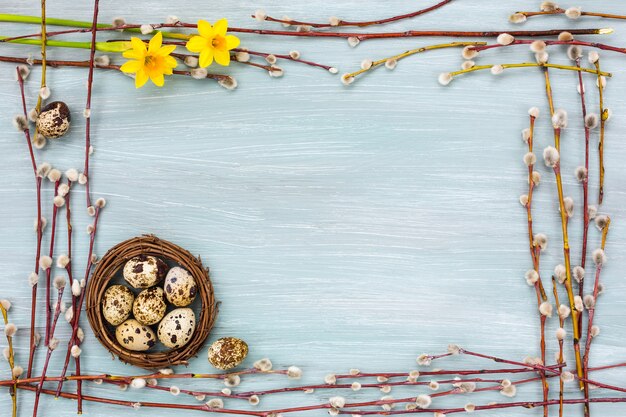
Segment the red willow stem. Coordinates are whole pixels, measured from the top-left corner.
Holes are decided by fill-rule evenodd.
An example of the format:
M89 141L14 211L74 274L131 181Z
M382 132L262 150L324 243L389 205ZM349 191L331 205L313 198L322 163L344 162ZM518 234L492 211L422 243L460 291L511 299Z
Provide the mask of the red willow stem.
M460 350L461 353L473 356L492 360L499 363L505 363L513 365L525 365L520 362L509 360L493 356L470 351L463 349ZM599 387L604 388L615 391L622 392L626 392L626 388L611 385L588 379L587 378L578 376L574 373L574 377L582 383L587 383L595 385ZM560 370L556 370L553 368L542 365L526 365L528 366L533 368L538 371L546 371L556 375L560 375Z
M580 92L582 115L583 126L585 134L585 166L586 174L582 182L583 192L583 231L581 261L581 267L584 269L586 265L588 233L589 223L588 187L589 165L589 154L590 130L587 126L586 119L587 112L586 109L584 85L583 82L582 75L579 71L578 78L578 85ZM582 277L579 284L579 296L582 297L584 290L584 277ZM580 58L576 58L576 66L580 67Z
M415 17L438 9L451 2L453 0L443 0L438 3L423 9L409 13L395 16L388 18L369 21L353 21L339 20L337 24L309 22L283 19L277 19L270 16L266 16L265 20L268 21L297 26L307 26L315 28L344 27L352 26L357 27L363 27L375 25L380 25ZM256 16L252 15L253 19Z
M46 269L46 318L45 341L45 346L48 346L50 335L50 326L52 310L51 305L51 277L52 267ZM51 234L49 248L49 257L53 260L56 229L56 223L58 208L53 202L51 228ZM58 188L61 180L56 180L54 186L54 197L58 197Z
M143 407L150 408L188 410L192 410L215 413L255 416L260 417L267 417L266 412L260 412L245 410L222 409L214 408L210 408L206 405L196 405L165 403L147 402L138 402L83 395L82 399L86 401L114 405L123 406L131 408L139 408ZM73 393L63 392L57 394L54 390L42 389L41 392L47 395L52 395L64 398L78 400L78 395ZM30 391L36 391L35 387L28 385L18 385L18 388Z
M590 348L592 339L592 329L596 306L598 296L599 292L600 276L602 269L602 262L596 263L596 270L593 291L594 302L590 309L588 307L588 314L587 337L585 345L585 352L583 358L583 367L585 371L585 377L588 377L588 368ZM601 249L604 251L610 224L610 218L607 217L607 222L602 231Z
M583 46L620 53L626 53L626 48L622 48L595 42L591 42L575 40L568 41L550 40L543 40L547 46L554 45L574 45ZM493 44L475 46L469 47L479 52L486 50L519 45L527 45L533 43L535 40L517 39L511 43L506 45L498 44L499 43Z
M89 68L89 61L75 61L53 60L47 60L46 62L49 67L82 67ZM28 64L29 63L27 58L15 57L0 56L0 62L8 62ZM207 74L206 78L219 81L220 80L230 78L226 75L216 74ZM108 69L120 71L120 65L99 65L94 68L103 69ZM191 71L174 70L172 74L187 76L191 76ZM40 60L32 60L29 64L35 65L41 65L42 61Z
M99 8L99 0L94 0L93 14L91 32L91 41L88 76L87 87L87 96L85 110L86 114L84 168L83 173L86 178L85 186L86 204L87 208L92 206L90 194L90 184L89 165L91 142L91 101L92 93L97 34L97 24ZM90 249L88 265L86 272L86 281L91 268L91 257L93 250L93 242L95 237L97 218L99 209L97 210L94 222L94 229L91 234ZM74 339L76 346L80 344L76 338L76 331L78 327L82 304L83 297L86 287L81 293L81 300L79 304L79 308L76 312L75 322L72 339ZM82 385L79 380L77 383L77 413L82 415ZM80 358L78 355L75 359L75 373L80 376ZM72 345L70 340L67 354L70 354Z
M406 410L376 411L364 411L360 410L343 411L339 410L339 414L377 415L390 415L439 412L445 415L449 414L462 413L466 412L465 408L435 409L418 409ZM532 409L541 406L548 405L556 405L560 401L555 399L554 400L531 402L533 401L526 401L503 403L498 403L486 405L481 405L475 406L475 411L479 411L499 409L515 408L519 407L521 408ZM595 398L587 400L583 399L570 399L564 400L564 404L608 403L619 403L626 402L626 398L622 397L611 397L607 398Z
M41 391L43 387L45 380L48 367L51 356L54 349L52 349L48 346L46 357L38 385L36 390L34 404L33 412L32 416L36 417L38 412L39 402ZM50 332L50 337L53 337L61 310L62 296L64 292L64 287L60 287L58 291L57 301L54 314L51 325Z
M232 51L239 52L245 52L251 55L259 56L264 57L271 55L275 56L277 58L287 60L304 64L310 66L322 68L329 71L332 67L327 65L321 64L311 61L305 60L298 58L294 58L287 54L272 54L268 53L249 50L240 48L237 48Z
M559 417L563 417L563 410L564 388L564 381L559 377ZM554 276L552 276L553 293L557 309L559 308L560 304L557 285L556 280ZM564 362L563 348L564 344L563 339L558 339L559 351L559 355L557 361L558 364L563 364ZM564 328L564 318L558 313L559 320L559 324L560 328ZM585 375L586 378L589 375Z
M295 37L356 38L360 40L375 39L419 37L466 37L470 38L483 37L496 37L503 33L508 33L513 36L526 37L534 37L557 36L563 32L568 32L574 35L594 35L603 34L605 30L601 28L575 29L529 30L503 31L462 31L428 30L419 31L411 30L400 32L361 33L357 32L334 32L312 31L306 32L269 30L234 27L229 27L229 31L235 33L247 33L261 35ZM61 34L90 32L97 31L109 31L141 28L141 24L126 24L126 25L91 28L83 28L47 33L48 37ZM171 24L165 23L158 23L150 24L154 29L165 28L190 28L197 29L197 23L176 22ZM22 38L40 36L39 32L28 35L23 35Z
M532 366L524 364L521 368L488 369L474 370L448 370L428 371L420 372L420 376L449 375L480 375L484 374L515 373L535 372L536 371ZM406 378L410 375L405 372L385 372L381 373L360 373L355 375L349 374L343 374L335 375L336 379L354 379L358 378L381 377L389 378L398 377L402 377ZM557 367L554 364L552 368Z
M546 297L544 288L539 273L540 250L534 242L533 222L532 213L532 201L534 186L533 174L534 168L534 164L528 164L528 191L526 207L529 239L530 245L530 253L534 270L538 274L538 279L534 284L537 300L537 308L539 309ZM539 312L540 324L540 347L542 364L546 364L546 351L545 332L546 316ZM533 153L533 147L535 116L529 115L529 125L528 152ZM547 402L549 393L549 386L546 377L545 371L541 371L543 400ZM543 410L544 417L548 417L548 407L544 405Z
M92 91L94 68L94 62L96 49L97 27L98 10L99 6L99 0L94 0L94 4L91 34L91 41L88 76L87 87L87 97L85 111L87 113L86 121L84 169L83 173L87 180L85 184L87 208L91 206L89 169L89 151L91 139L90 134L91 117L90 116Z
M532 12L528 11L519 11L515 14L521 14L527 17L539 16L544 15L558 15L565 14L566 9L558 8L558 6L555 10L549 11L536 11ZM598 12L593 12L581 11L581 16L601 17L601 18L622 20L626 19L626 16L621 15L604 13Z
M42 179L37 173L37 166L31 141L30 132L27 127L24 132L36 184L37 216L37 242L35 260L35 267L34 272L39 274L39 261L41 253L41 246L43 234L42 227L41 187ZM29 378L32 374L32 370L35 348L35 328L36 312L37 284L32 286L31 295L31 310L30 325L29 348L29 356L27 374ZM21 97L23 114L27 118L26 102L24 88L24 81L18 67L16 71Z
M61 391L71 355L71 349L74 344L78 344L77 333L79 325L79 320L86 293L85 289L87 285L93 263L92 258L95 238L98 226L98 222L100 213L100 207L96 207L94 218L92 225L92 230L90 234L90 242L86 269L84 278L85 284L82 290L76 307L76 311L72 323L72 333L68 343L65 361L63 367L60 380L56 390L57 396ZM80 390L77 390L78 399L81 400L81 395ZM76 363L78 364L80 358L76 358ZM76 375L80 375L77 369L76 371ZM78 383L76 387L80 387L80 383Z

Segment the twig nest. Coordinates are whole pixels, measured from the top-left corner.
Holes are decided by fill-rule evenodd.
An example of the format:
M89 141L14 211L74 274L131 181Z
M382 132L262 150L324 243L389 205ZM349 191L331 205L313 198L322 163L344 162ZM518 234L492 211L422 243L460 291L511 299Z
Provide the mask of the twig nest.
M169 348L180 348L188 343L195 330L196 324L195 314L191 308L178 308L168 313L159 324L157 335L162 344Z
M59 101L55 101L48 104L42 109L36 120L36 127L39 133L46 138L51 139L59 138L67 133L70 127L71 119L70 111L67 105L63 102Z
M186 270L180 267L172 267L165 278L164 286L166 299L172 304L178 307L185 307L191 304L195 299L197 292L196 282L192 275Z
M129 316L133 307L134 295L130 289L122 285L114 285L109 287L104 294L102 304L102 310L105 320L112 325L116 326L124 322Z
M125 264L123 272L124 279L134 288L148 288L157 284L163 280L167 271L167 264L160 259L153 256L145 255L140 255L131 259Z
M133 312L134 318L144 325L152 325L157 323L164 317L167 306L164 299L164 291L159 287L152 287L141 292L136 298L133 304Z
M143 325L138 321L134 319L129 319L116 328L116 340L125 348L134 351L145 351L156 345L156 338L153 330L148 326Z
M226 337L217 340L208 348L208 360L211 365L220 370L227 370L235 367L242 363L248 354L248 346L246 342L240 339L233 337Z

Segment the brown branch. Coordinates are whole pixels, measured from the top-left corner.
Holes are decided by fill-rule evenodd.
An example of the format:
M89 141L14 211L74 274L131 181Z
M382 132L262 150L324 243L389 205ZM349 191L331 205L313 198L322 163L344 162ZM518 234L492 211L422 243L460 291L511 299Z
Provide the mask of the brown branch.
M267 15L264 20L279 23L286 25L301 26L306 26L316 28L345 27L363 27L375 25L380 25L415 17L438 9L451 2L453 0L443 0L436 4L420 10L405 14L398 15L389 18L367 21L350 21L338 19L335 23L319 23L302 21L287 19L277 19ZM253 15L251 16L254 18L257 16Z

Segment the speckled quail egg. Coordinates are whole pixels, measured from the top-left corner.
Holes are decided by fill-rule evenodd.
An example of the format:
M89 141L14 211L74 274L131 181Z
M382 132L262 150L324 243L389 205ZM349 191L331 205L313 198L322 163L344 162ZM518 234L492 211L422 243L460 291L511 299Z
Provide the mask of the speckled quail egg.
M36 119L36 127L38 132L45 137L49 139L55 139L64 135L70 129L71 115L68 107L64 102L58 101L50 103L43 108Z
M179 348L187 344L191 338L195 329L196 324L195 315L192 309L188 308L178 308L166 314L162 321L159 323L157 334L160 341L168 348Z
M136 351L145 351L156 345L156 337L154 331L149 326L143 325L135 319L128 319L116 328L116 339L121 346L129 350Z
M161 282L165 276L168 268L166 263L160 259L153 256L145 255L140 255L130 259L125 265L123 271L124 278L133 288L149 288Z
M145 325L152 325L157 323L164 317L167 307L164 298L164 291L159 287L152 287L139 293L133 304L133 315L136 320Z
M172 304L178 307L184 307L190 305L196 297L197 291L196 281L192 275L186 270L180 267L173 267L168 273L165 279L164 287L167 300Z
M227 370L235 367L242 363L248 354L248 346L246 342L240 339L233 337L225 337L217 340L209 347L208 354L208 361L216 368L222 370Z
M106 321L112 325L116 326L124 322L129 316L133 306L134 294L130 289L122 285L112 285L105 291L102 302L102 312Z

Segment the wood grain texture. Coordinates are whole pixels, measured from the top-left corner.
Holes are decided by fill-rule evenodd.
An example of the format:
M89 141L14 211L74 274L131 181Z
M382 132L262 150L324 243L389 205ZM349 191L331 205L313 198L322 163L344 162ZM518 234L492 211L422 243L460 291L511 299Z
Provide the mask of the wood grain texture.
M239 88L231 93L210 83L172 77L163 89L151 87L135 90L130 79L112 71L96 71L92 105L93 195L108 198L97 242L97 254L131 236L152 232L201 256L210 267L222 313L209 340L231 335L245 339L251 347L248 363L267 355L279 367L297 364L305 370L304 382L319 382L325 374L356 367L364 371L413 369L419 352L441 353L449 342L514 359L538 354L538 322L533 293L522 278L530 263L526 245L525 213L517 201L526 188L520 132L527 125L526 109L537 105L542 112L537 133L538 150L552 142L540 71L511 70L496 78L487 72L459 78L446 88L436 83L437 74L460 67L460 51L442 50L403 60L392 73L382 67L347 88L326 71L287 63L283 79L270 79L265 72L235 65L225 71L238 77ZM27 281L35 248L33 183L22 137L9 125L19 106L13 64L0 64L0 186L1 296L13 301L12 318L18 326L18 363L26 364L30 299ZM605 98L614 115L607 127L607 193L602 210L613 217L607 252L610 260L603 274L607 290L599 302L597 317L603 333L594 342L591 363L597 365L624 361L626 233L625 142L626 87L623 55L602 53L603 66L613 72ZM101 22L122 15L129 21L154 22L172 13L184 20L228 18L232 25L269 28L247 17L259 7L274 15L325 20L330 16L370 19L413 10L431 1L275 0L154 2L111 0L101 4ZM381 57L441 39L368 41L351 50L345 41L241 36L244 47L280 53L298 49L303 57L337 66L341 73L357 69L362 59ZM391 30L438 28L508 30L511 11L538 7L536 2L461 0L426 16L385 26ZM75 120L71 134L36 155L62 169L82 166L86 70L82 69L50 69L51 98L68 102ZM583 157L583 137L575 74L553 72L556 106L568 109L571 123L563 138L563 168L566 193L580 205L581 191L572 173ZM553 177L540 165L544 179L536 194L536 230L549 234L550 252L541 258L546 277L560 260L560 235ZM523 28L614 27L617 33L602 38L609 44L626 46L626 23L591 18L572 21L555 16L530 20ZM83 371L131 374L139 371L113 360L88 329L83 356ZM194 402L186 398L85 384L85 394L137 400ZM85 263L87 234L81 187L74 199L77 274ZM89 20L92 2L50 1L47 15ZM479 62L521 62L533 59L526 46L483 53ZM261 400L264 408L325 400L332 394L320 391L312 395L282 395ZM129 410L86 404L86 415L166 416L168 411ZM74 402L43 398L40 415L66 417L75 414ZM626 14L623 1L579 1L583 8ZM2 13L38 14L38 1L3 3ZM571 227L574 259L579 259L581 213L578 205ZM594 415L617 417L626 414L625 405L593 405ZM240 389L278 386L282 378L248 379ZM2 55L38 55L38 49L1 44ZM491 366L482 362L453 357L436 367ZM86 58L87 51L53 49L48 58ZM597 192L597 136L592 137L592 196ZM519 388L520 399L540 399L540 384ZM33 394L20 393L20 416L31 415ZM195 372L210 371L205 350L191 365ZM37 90L39 68L26 83L31 106ZM594 77L585 77L591 110L597 101ZM624 371L603 372L605 381L624 385ZM556 319L549 320L549 358L554 356ZM477 404L505 400L496 393L470 399ZM0 415L8 414L10 399L5 390L0 398ZM511 411L507 416L539 416L540 409ZM16 26L1 23L2 35L25 33ZM59 372L62 353L54 353L49 374ZM222 389L217 383L195 381L184 386ZM64 346L70 327L62 322L57 332ZM468 397L438 401L438 405L466 404ZM563 50L555 47L552 62L566 62ZM52 189L48 185L44 194L49 218ZM360 391L354 398L377 398L379 393ZM590 232L590 249L598 245L599 232ZM579 407L572 407L567 416L579 415ZM119 32L101 38L120 38ZM41 350L35 368L42 366Z

